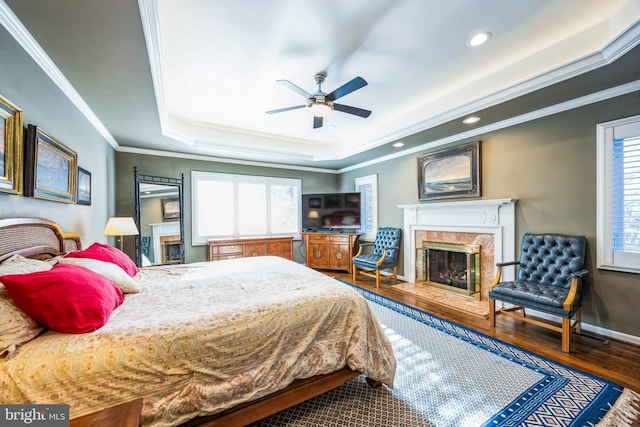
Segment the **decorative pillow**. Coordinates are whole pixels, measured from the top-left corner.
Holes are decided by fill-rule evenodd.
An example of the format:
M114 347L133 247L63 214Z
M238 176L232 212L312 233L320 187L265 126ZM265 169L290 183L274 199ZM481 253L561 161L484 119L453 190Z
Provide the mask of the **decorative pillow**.
M17 346L25 343L36 337L44 329L39 324L15 304L5 287L0 284L0 356L14 351Z
M68 253L64 258L89 258L101 261L108 262L115 264L122 268L129 276L134 277L139 271L134 262L124 253L116 248L106 244L95 242L86 249L78 251L73 251Z
M18 306L39 323L52 330L65 333L84 333L94 331L106 323L114 309L124 301L124 295L116 285L102 276L88 269L81 266L67 264L56 264L51 270L27 274L0 276L0 280L4 285L11 297Z
M26 258L20 255L14 255L3 262L0 266L0 276L12 274L26 274L41 271L46 271L52 269L52 264L46 261Z
M87 258L72 258L58 257L58 263L67 264L79 265L89 269L115 283L123 293L138 293L142 289L135 279L128 275L122 268L115 264L108 262Z

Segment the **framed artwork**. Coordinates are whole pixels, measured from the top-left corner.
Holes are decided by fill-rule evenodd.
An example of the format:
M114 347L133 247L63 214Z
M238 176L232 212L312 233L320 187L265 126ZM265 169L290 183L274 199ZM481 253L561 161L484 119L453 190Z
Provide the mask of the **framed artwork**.
M77 153L41 129L33 125L28 125L27 136L25 143L25 195L47 200L68 203L75 203L76 199L78 169L77 162Z
M161 199L162 210L163 220L175 220L180 219L180 205L178 199Z
M334 208L338 208L343 206L342 196L340 195L325 195L324 200L324 207L325 209Z
M83 205L91 205L91 173L82 167L78 167L77 186L77 190L76 203Z
M418 183L420 200L430 200L450 198L473 197L479 197L481 193L480 183L481 177L481 141L475 142L428 154L418 157Z
M22 110L0 95L0 192L15 194L22 194L23 190L23 131Z
M320 197L310 197L308 202L309 206L309 208L322 208L322 198Z

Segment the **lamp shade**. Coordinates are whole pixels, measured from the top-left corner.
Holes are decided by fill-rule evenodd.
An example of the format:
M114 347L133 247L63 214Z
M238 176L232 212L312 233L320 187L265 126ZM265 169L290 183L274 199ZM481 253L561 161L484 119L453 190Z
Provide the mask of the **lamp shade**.
M134 235L138 235L139 233L134 221L132 217L110 217L104 229L103 234L107 236L117 236Z

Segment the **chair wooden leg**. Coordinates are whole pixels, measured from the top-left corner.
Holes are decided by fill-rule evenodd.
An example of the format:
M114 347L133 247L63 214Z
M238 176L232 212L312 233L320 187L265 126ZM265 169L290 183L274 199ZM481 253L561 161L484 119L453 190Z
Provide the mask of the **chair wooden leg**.
M570 353L571 331L571 319L563 317L562 320L562 351L566 353Z
M352 264L352 278L354 283L356 282L357 272L357 268L355 264Z
M397 268L395 265L393 268L394 280L394 284L397 284Z
M581 309L577 309L579 310L575 313L575 330L577 334L581 334Z
M495 306L495 300L491 298L489 300L489 317L490 327L495 327L496 322L495 315L496 317Z
M380 270L378 269L376 269L376 288L379 288L380 286L381 277L380 276Z

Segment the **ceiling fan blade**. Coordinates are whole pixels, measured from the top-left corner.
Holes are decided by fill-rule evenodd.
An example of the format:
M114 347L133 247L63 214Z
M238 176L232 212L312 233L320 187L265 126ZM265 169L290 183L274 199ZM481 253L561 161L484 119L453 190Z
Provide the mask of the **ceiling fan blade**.
M346 95L367 85L367 82L363 78L359 76L346 83L327 95L326 98L331 101L334 101Z
M291 82L287 80L281 79L282 80L277 80L275 81L290 89L300 94L306 98L311 98L312 94L309 93L303 89Z
M371 113L371 111L351 106L340 104L333 103L333 109L339 111L359 116L365 118L369 117Z
M323 123L323 117L318 117L314 116L313 128L315 129L318 128L322 127Z
M306 105L299 105L297 106L288 107L274 110L271 110L265 112L268 114L273 114L288 111L297 109L306 108Z

